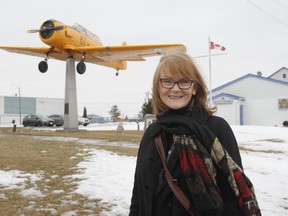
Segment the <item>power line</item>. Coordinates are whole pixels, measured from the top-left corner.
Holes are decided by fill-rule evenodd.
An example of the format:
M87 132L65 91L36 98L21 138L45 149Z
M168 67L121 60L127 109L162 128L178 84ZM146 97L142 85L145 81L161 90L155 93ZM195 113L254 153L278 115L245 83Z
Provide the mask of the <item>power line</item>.
M286 27L288 27L288 25L286 23L279 19L275 17L270 13L260 7L254 3L249 0L247 0L247 1L259 10L266 14L267 15L271 18L275 20Z
M271 18L283 25L288 28L288 25L281 20L275 17L271 14L260 7L254 3L249 0L246 1L251 4L259 10Z

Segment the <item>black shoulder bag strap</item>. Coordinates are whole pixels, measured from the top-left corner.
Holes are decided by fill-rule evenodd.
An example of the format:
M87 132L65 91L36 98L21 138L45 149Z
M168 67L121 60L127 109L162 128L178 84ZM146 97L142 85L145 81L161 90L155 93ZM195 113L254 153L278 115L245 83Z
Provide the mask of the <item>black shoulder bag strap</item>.
M197 215L194 209L191 208L190 201L176 183L175 185L174 182L175 182L168 169L166 162L166 157L163 145L161 138L161 134L158 134L155 138L155 144L160 157L162 162L165 173L165 176L170 188L179 201L183 206L189 213L190 215L195 216Z

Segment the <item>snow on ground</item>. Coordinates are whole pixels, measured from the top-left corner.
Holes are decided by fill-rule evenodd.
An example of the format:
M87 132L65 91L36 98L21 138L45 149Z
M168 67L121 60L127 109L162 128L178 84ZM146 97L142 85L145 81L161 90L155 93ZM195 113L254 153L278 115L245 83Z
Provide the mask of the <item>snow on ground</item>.
M26 173L22 171L15 170L5 171L0 170L0 186L7 190L8 189L17 189L21 190L21 194L24 196L35 197L42 197L44 196L41 191L37 190L37 186L36 186L35 182L42 179L44 174L40 171L39 173L35 174ZM5 194L1 194L1 190L0 192L0 198L6 199ZM27 185L32 185L33 187L29 189L25 189L26 184Z
M74 175L71 177L79 179L83 179L79 184L78 189L74 192L87 196L92 199L102 199L102 204L105 205L113 203L115 205L111 211L112 212L102 212L101 216L102 215L116 215L116 213L119 215L128 215L128 211L130 203L130 200L133 182L134 172L136 161L136 157L120 156L116 154L103 150L93 150L88 153L93 155L89 157L84 161L77 165L79 169L85 169L83 173Z
M288 189L287 185L288 177L288 128L281 127L249 126L233 126L232 128L238 141L239 145L256 151L257 152L249 151L241 151L241 155L244 168L247 175L251 180L254 185L258 201L263 213L263 216L281 216L288 215Z
M280 127L250 126L232 126L239 145L251 150L243 150L241 153L244 169L246 174L251 180L254 185L256 193L263 216L281 216L288 215L288 189L287 185L288 177L288 128ZM82 179L79 183L79 185L75 192L86 196L91 199L101 199L103 205L112 205L114 206L110 212L102 212L101 216L121 214L122 215L127 215L129 211L129 207L133 182L134 172L136 161L136 157L120 156L114 153L103 150L90 150L90 156L76 166L82 172L66 178L78 178ZM42 175L37 176L27 173L25 174L20 171L0 171L0 186L9 187L15 187L23 184L23 178L29 178L31 184L38 178L42 178ZM118 125L112 124L92 124L84 128L88 130L116 130ZM137 123L124 123L124 130L137 130ZM0 192L0 200L6 198ZM142 122L139 129L143 129ZM99 145L102 142L98 141Z

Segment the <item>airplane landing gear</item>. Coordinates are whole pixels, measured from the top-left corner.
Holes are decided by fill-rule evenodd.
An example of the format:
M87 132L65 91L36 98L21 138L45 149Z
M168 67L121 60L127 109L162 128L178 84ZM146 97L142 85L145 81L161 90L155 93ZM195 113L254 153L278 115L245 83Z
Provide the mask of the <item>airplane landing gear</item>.
M86 55L84 52L82 55L82 58L80 62L78 63L76 68L78 73L80 74L84 74L86 70L86 66L84 62L85 60Z
M86 70L86 66L84 62L82 61L80 61L77 65L77 67L76 68L78 73L80 74L84 74Z
M116 75L117 77L119 74L119 70L117 70Z
M47 60L43 61L42 61L38 64L38 68L41 73L43 73L47 72L48 68Z
M47 72L48 68L48 63L47 63L49 55L50 52L48 52L47 54L46 52L46 57L44 61L42 61L38 64L38 68L41 73L43 73Z

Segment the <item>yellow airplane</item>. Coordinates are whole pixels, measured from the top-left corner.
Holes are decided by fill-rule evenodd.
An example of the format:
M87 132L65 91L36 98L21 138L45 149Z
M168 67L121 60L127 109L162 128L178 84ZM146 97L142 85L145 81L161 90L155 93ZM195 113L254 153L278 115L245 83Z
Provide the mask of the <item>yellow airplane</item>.
M84 62L92 63L117 69L117 76L119 70L125 70L127 67L127 61L145 61L145 57L161 55L166 52L175 51L186 51L185 45L179 44L132 45L127 45L125 41L121 46L104 46L98 37L77 23L72 26L65 25L59 21L51 19L46 21L41 25L40 29L28 30L29 33L35 33L39 32L40 39L50 47L22 47L0 46L0 48L10 52L35 56L43 57L46 59L40 62L38 66L40 72L44 73L48 70L48 66L47 62L49 57L60 60L66 60L71 57L80 62L76 65L77 73L82 74L86 72L86 66Z

